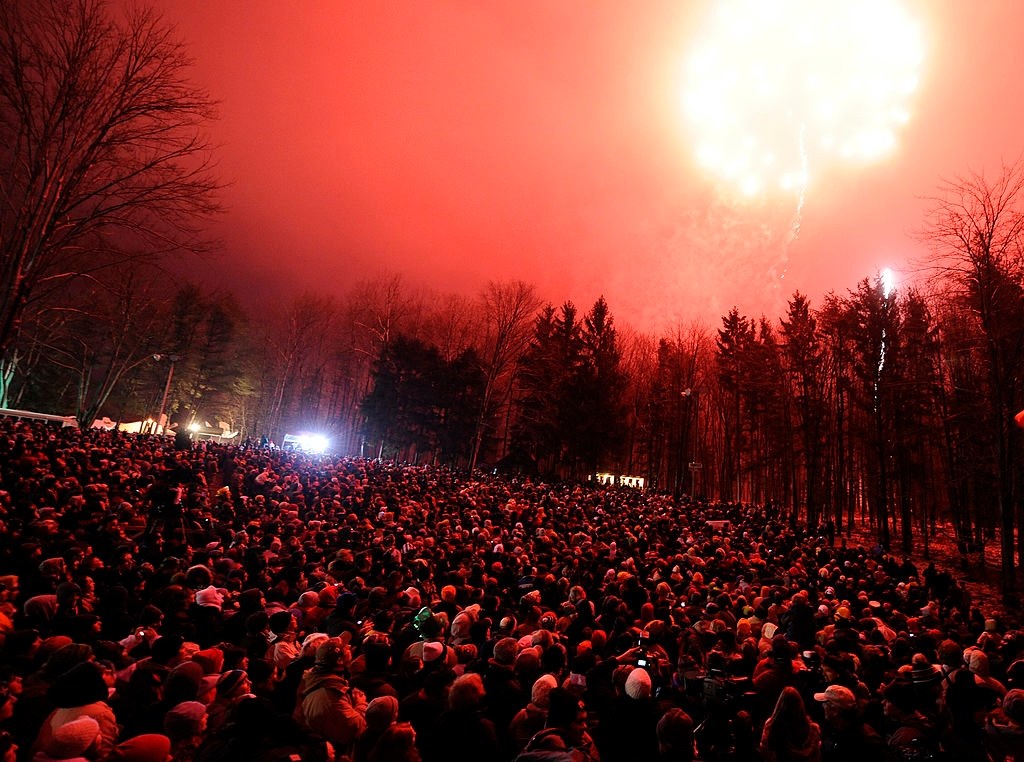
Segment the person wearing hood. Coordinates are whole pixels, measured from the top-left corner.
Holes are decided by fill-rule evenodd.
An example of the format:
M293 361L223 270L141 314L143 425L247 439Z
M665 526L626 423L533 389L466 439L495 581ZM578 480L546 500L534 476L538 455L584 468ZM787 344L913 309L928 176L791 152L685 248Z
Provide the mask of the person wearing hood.
M484 715L493 723L502 744L507 744L507 732L516 713L527 703L529 696L518 680L515 671L515 663L518 652L518 642L513 638L503 638L495 643L491 658L488 659L482 678L487 701L484 710Z
M913 685L900 680L895 680L883 689L883 713L893 729L886 736L887 745L899 755L908 756L937 746L938 739L935 725L916 707L916 696Z
M888 762L893 756L879 733L864 718L861 705L852 690L842 685L832 684L820 693L813 693L813 699L820 704L824 720L821 726L821 749L823 762L858 762L871 758L877 762Z
M992 759L1003 760L1010 759L1014 762L1024 762L1024 689L1010 689L1003 698L1001 706L986 716L984 726L984 747Z
M52 711L41 727L32 748L34 752L45 752L49 748L58 729L82 717L88 717L95 721L99 730L99 737L95 745L95 758L104 760L114 747L119 733L118 723L113 710L107 703L108 689L100 667L94 662L89 661L80 663L58 678L49 691L49 697L57 708Z
M345 676L351 657L348 637L330 638L317 647L314 666L304 674L299 689L295 718L302 726L322 735L334 745L339 754L351 753L355 741L366 729L366 711L368 703L363 692L350 686Z
M396 723L399 711L399 700L393 696L385 695L373 699L367 706L365 715L366 725L366 730L357 740L353 757L354 762L365 762L369 759L381 737Z
M656 727L662 713L655 698L651 673L645 667L626 665L621 670L629 670L620 686L619 681L614 681L615 695L612 701L600 715L596 739L602 762L623 762L634 759L656 759L658 751Z
M543 674L533 683L530 702L515 715L510 724L508 731L508 737L509 743L514 753L520 753L531 738L545 727L550 703L549 699L551 691L559 685L556 678L550 674Z
M45 746L32 757L33 762L85 762L94 756L95 749L100 739L100 727L96 720L88 716L82 716L56 728Z

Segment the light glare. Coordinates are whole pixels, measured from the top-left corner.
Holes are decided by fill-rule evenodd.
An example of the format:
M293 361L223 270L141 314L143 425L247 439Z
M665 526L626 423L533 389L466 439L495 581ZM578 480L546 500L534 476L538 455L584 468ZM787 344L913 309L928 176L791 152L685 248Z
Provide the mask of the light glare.
M888 298L896 289L896 274L889 268L885 268L880 271L880 276L883 292L883 297Z
M856 3L837 3L814 0L725 0L716 4L689 63L684 101L686 117L694 134L700 165L748 196L751 188L779 187L802 193L812 173L832 160L873 161L891 152L897 145L896 131L910 119L908 99L916 89L925 52L921 31L897 0L866 0ZM800 186L793 183L797 175L804 181Z
M308 453L315 454L320 454L325 452L329 446L329 442L328 438L322 435L308 434L310 435L301 435L298 439L300 449Z

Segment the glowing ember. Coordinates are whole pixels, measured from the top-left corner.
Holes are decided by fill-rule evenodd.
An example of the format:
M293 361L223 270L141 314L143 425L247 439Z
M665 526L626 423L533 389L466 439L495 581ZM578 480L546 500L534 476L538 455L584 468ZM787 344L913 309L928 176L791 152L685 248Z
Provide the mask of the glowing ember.
M896 146L896 131L909 120L909 101L916 88L923 57L923 43L919 28L896 0L866 0L850 3L822 0L727 0L716 4L689 63L684 107L694 134L697 160L711 173L748 196L778 189L802 195L812 171L833 160L872 161L884 155Z

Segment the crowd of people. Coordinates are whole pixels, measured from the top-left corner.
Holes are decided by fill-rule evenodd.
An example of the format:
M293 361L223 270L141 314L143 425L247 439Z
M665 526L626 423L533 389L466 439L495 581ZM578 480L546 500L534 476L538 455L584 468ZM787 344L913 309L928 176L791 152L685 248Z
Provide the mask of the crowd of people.
M685 500L641 490L457 474L444 469L204 443L176 448L168 439L0 420L0 760L182 760L441 761L812 760L1024 760L1024 631L1007 615L980 611L952 574L875 548L856 547L824 530L781 520L763 507Z

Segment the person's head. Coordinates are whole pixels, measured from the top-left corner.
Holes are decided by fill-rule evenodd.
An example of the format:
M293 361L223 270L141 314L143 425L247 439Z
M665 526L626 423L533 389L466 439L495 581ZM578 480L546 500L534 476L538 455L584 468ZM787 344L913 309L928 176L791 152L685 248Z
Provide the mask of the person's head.
M454 710L472 710L480 705L485 695L485 691L481 675L474 673L466 673L454 679L449 694L449 705Z
M83 757L94 751L100 736L100 727L97 721L91 717L84 715L63 724L55 728L48 742L43 749L48 756L55 759L68 759L78 757Z
M251 682L245 671L236 669L222 673L218 679L216 685L216 698L222 700L231 700L249 693L251 686Z
M385 730L374 746L368 758L368 762L419 762L420 756L416 744L416 734L412 725L406 721L392 725Z
M856 712L857 706L856 697L850 689L839 685L831 685L823 692L814 694L814 699L822 704L825 717L831 721L846 717Z
M349 645L350 635L346 632L344 637L334 637L322 642L316 649L314 669L322 673L341 671L346 669L351 661L351 651Z
M624 692L629 698L640 701L645 700L650 698L652 694L652 681L648 672L643 667L637 667L630 672L627 677L624 686Z
M915 708L916 694L912 685L900 680L895 680L884 688L882 706L885 715L891 719L898 720L912 713Z
M374 698L367 706L365 715L367 730L380 734L396 722L399 709L399 701L393 696L385 695Z
M53 704L60 708L72 708L107 700L109 693L107 686L103 678L102 668L94 662L88 661L80 663L60 676L52 685L48 695Z
M279 638L289 638L293 639L297 630L297 622L294 614L290 611L279 611L271 615L268 620L269 626L272 633Z
M787 737L801 737L806 734L809 724L809 720L803 700L798 690L791 686L786 686L780 694L772 714L771 720L777 731L781 731Z
M167 736L160 734L142 734L121 743L115 747L108 758L112 762L168 762L171 758L171 742Z
M10 732L6 731L0 731L0 762L16 762L19 748Z
M1018 726L1024 726L1024 689L1015 688L1008 691L1004 697L1002 703L1003 714Z
M586 711L582 702L576 695L566 689L558 687L551 690L548 697L549 705L546 727L559 729L566 733L570 745L577 745L582 742L585 733L587 729L587 718Z
M493 647L493 660L498 664L505 666L512 666L514 664L518 650L518 641L511 637L506 637L498 640Z
M544 674L535 681L531 690L531 703L541 709L547 709L550 704L550 692L559 685L556 678L550 674Z
M201 736L206 729L207 717L206 706L200 702L194 701L184 701L173 707L164 717L164 729L166 734L172 742Z
M694 756L694 724L692 719L684 710L677 708L671 708L663 715L657 724L656 729L659 746L659 752L663 754L672 754L674 759L683 760L692 760Z

